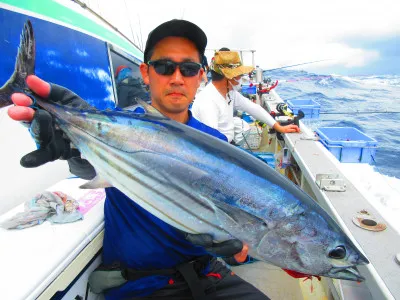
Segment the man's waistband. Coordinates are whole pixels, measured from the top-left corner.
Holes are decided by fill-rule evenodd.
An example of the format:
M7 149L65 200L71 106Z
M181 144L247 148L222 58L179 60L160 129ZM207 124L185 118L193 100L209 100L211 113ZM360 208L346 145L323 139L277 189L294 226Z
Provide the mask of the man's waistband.
M180 264L173 268L160 269L144 270L139 270L131 268L122 268L121 272L123 277L128 281L132 281L137 280L144 277L156 275L162 275L174 277L180 277L181 273L179 272L179 268L184 265L191 265L194 271L199 275L201 275L201 273L207 266L213 257L208 255L204 256L198 257L188 262L183 262L185 263Z
M146 270L139 270L131 268L123 268L119 265L105 266L101 266L91 273L89 280L89 284L94 293L101 293L109 289L117 287L122 285L129 281L134 281L149 276L162 275L177 279L183 279L188 282L189 285L196 285L199 278L205 274L207 268L211 261L217 259L211 256L207 255L205 256L198 257L190 261L180 264L173 268Z

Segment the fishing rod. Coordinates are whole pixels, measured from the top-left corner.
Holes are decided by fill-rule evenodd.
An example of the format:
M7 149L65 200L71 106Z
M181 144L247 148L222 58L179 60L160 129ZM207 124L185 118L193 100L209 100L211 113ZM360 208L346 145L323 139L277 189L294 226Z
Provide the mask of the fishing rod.
M138 13L139 32L140 30L140 40L141 48L140 48L143 53L144 51L144 46L143 41L141 27L140 16Z
M87 4L80 0L72 0L70 1L74 2L79 5L84 9L86 10L97 17L98 18L103 22L119 33L122 36L126 39L137 48L140 49L142 48L138 47L139 46L124 34L116 27L113 25L103 17L92 9ZM98 7L100 10L100 7L98 3Z
M359 114L391 114L400 113L400 111L390 111L386 110L372 111L374 110L361 111L355 110L357 111L348 111L344 112L332 111L323 111L318 114L327 114L325 115L334 114L350 115ZM276 110L283 115L289 116L294 114L288 110L288 105L285 103L280 103L276 105ZM303 111L299 108L299 112L301 111L303 115Z
M124 2L126 10L128 20L130 29L131 30L131 34L133 39L133 42L136 43L134 34L133 29L129 16L129 12L128 7L126 1L127 0L124 0Z
M314 61L310 62L306 62L298 64L286 66L281 67L272 69L264 70L263 71L263 72L267 72L270 71L282 69L291 67L304 65L309 64L315 63L319 62L333 60L331 59L325 59L323 60Z
M320 114L377 114L375 113L382 114L387 114L396 113L400 113L400 111L353 111L349 112L320 112Z
M283 83L287 83L303 81L310 81L323 79L327 78L331 78L333 76L329 75L317 75L319 76L311 77L306 77L297 79L293 79L281 80L278 82Z

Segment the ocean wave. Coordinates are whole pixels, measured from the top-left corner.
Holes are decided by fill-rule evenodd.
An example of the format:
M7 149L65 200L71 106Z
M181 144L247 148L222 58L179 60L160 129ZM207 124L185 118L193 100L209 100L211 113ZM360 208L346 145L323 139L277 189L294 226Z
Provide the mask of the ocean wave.
M277 91L283 100L296 99L308 99L316 101L321 105L320 118L307 121L307 125L313 130L319 127L327 126L336 127L355 127L378 141L378 150L376 156L376 166L382 174L393 176L400 178L400 159L394 159L400 157L400 122L398 122L400 109L400 76L390 75L372 75L344 76L335 74L325 75L296 71L280 70L269 73L272 81L279 79L283 83L278 85Z
M369 76L356 76L355 78L363 82L368 84L379 85L384 85L391 86L400 87L400 76L396 75L371 75Z

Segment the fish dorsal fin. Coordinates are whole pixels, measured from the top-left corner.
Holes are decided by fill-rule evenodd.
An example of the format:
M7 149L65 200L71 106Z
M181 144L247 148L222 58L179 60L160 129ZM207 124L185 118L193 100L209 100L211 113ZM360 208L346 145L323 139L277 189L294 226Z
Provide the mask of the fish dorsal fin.
M107 180L102 177L98 175L95 178L88 182L80 186L81 189L92 189L103 188L112 187L112 186Z
M165 117L162 113L152 106L143 100L139 98L135 98L135 99L140 106L142 106L145 111L150 114L154 116L162 117L165 118Z

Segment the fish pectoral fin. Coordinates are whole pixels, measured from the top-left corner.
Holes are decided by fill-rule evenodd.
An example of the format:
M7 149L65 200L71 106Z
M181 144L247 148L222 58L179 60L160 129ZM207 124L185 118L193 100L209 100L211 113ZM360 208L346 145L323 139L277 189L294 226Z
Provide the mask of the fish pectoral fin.
M229 214L230 210L232 213L234 209L229 205L219 201L217 202L213 202L214 206L215 213L217 217L217 218L220 222L220 224L225 224L229 226L230 227L234 226L235 227L240 226L239 222L233 217Z
M143 107L143 108L146 112L147 113L151 115L165 118L165 117L162 113L152 106L143 100L139 98L135 98L135 99L139 105Z
M98 175L95 178L88 182L80 186L81 189L92 189L103 188L112 187L112 186L107 180L102 177Z
M241 228L250 224L257 225L265 230L269 230L275 226L270 220L266 220L252 214L236 206L225 203L221 201L214 201L213 203L216 208L216 215L219 221L232 227Z
M244 226L250 223L255 224L257 223L262 224L266 223L263 220L256 216L255 216L248 212L236 206L228 204L224 202L220 201L213 201L214 207L216 207L216 214L218 219L222 222L231 226L240 227Z

